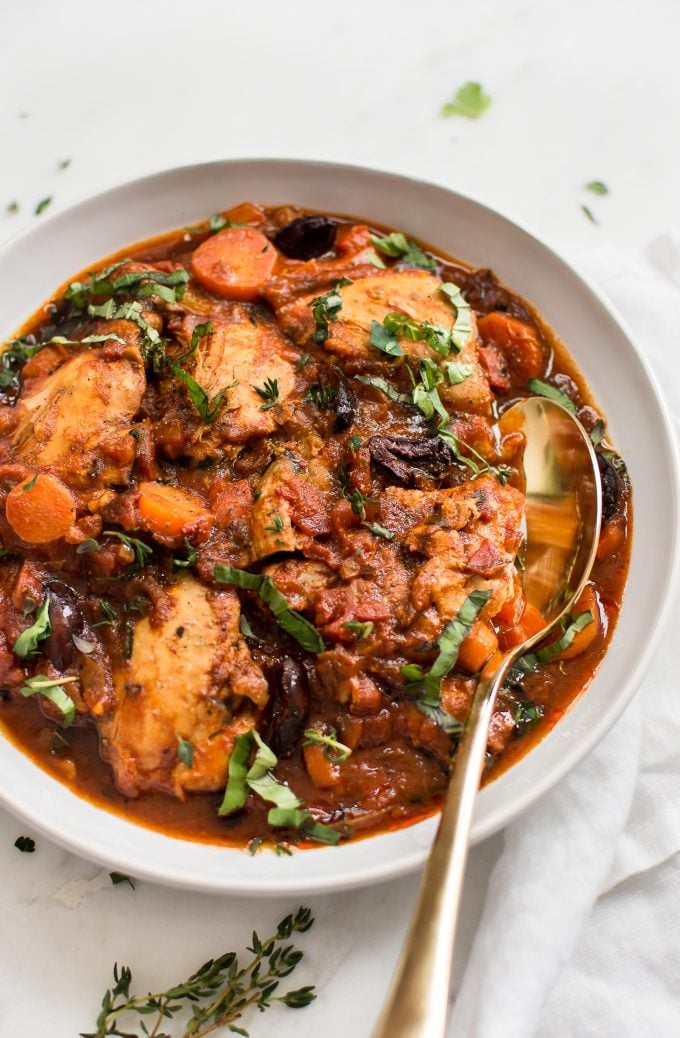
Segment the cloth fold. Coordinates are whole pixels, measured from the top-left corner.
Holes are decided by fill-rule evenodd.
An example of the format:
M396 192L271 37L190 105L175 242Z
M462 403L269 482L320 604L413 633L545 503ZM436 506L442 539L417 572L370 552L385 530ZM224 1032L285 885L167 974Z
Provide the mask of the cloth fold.
M680 674L675 647L667 637L632 704L594 751L561 783L505 831L504 847L491 876L487 898L449 1025L448 1038L669 1038L680 1034L680 979L677 963L680 946L680 713ZM644 256L632 256L607 247L583 257L581 265L620 309L660 377L676 423L680 414L680 357L676 330L680 316L680 235L669 233L651 244Z

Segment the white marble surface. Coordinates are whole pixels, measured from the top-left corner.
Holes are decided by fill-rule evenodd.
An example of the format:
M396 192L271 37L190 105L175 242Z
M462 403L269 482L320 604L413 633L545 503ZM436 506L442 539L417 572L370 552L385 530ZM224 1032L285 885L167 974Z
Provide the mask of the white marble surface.
M346 0L344 5L299 0L295 3L151 0L97 6L80 0L28 0L4 6L0 46L0 241L32 221L35 203L52 194L56 206L154 169L219 157L269 155L325 158L363 163L426 177L478 196L532 226L572 257L599 243L639 249L680 218L680 141L676 132L680 95L677 61L680 9L674 0L626 0L481 0L463 5L452 0ZM139 987L166 987L210 955L246 946L253 924L263 933L296 905L289 899L259 902L169 891L148 883L112 887L96 867L39 838L34 855L21 855L12 844L25 827L0 811L0 1036L71 1038L91 1027L114 960L132 964ZM417 881L410 878L354 893L310 898L317 926L299 941L309 954L294 976L295 984L317 983L319 1000L301 1013L275 1009L251 1021L252 1036L368 1036L397 953ZM500 835L472 851L458 961L464 961L490 869L501 845ZM440 118L439 106L467 79L480 79L495 101L480 122ZM586 195L582 183L595 178L608 182L612 195L602 199ZM594 227L579 210L585 202L601 223ZM3 208L16 198L20 213L7 215ZM73 160L66 171L56 167L65 157Z

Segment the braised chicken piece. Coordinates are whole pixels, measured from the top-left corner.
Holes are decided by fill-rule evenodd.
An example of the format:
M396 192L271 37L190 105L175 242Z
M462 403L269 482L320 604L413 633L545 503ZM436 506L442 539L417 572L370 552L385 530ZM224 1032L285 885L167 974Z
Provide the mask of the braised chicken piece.
M154 624L147 616L133 626L130 659L117 661L113 670L116 705L99 720L103 754L112 766L118 787L130 797L152 788L179 795L184 791L215 791L225 786L228 760L237 736L251 729L268 698L267 683L259 667L254 663L239 630L240 605L233 591L211 592L189 575L168 587L162 622ZM193 765L189 768L178 758L178 739L186 739L193 747Z
M579 374L531 308L485 270L475 271L426 250L402 233L288 206L272 208L245 202L205 223L135 247L75 280L36 315L0 358L0 722L43 766L87 796L136 820L180 836L240 845L329 842L414 821L438 809L480 671L498 653L525 642L544 622L522 591L523 433L500 437L498 413L526 393L567 394L596 442L607 507L593 580L548 651L510 674L493 715L487 743L490 776L506 765L558 717L591 676L614 626L626 572L630 487Z

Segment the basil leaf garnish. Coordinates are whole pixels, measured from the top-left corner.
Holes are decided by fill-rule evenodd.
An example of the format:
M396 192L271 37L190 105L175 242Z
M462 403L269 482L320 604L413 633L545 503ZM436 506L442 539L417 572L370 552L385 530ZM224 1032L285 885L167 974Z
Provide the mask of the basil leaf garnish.
M19 635L13 646L13 652L21 658L30 658L38 654L38 643L48 638L52 630L49 617L50 595L46 594L37 612L33 624Z
M466 345L472 333L472 309L463 296L460 290L455 284L447 282L440 286L440 292L445 295L456 309L456 318L450 334L450 339L455 349L460 352Z
M407 238L402 232L393 232L385 236L371 235L371 242L378 251L393 258L397 258L403 263L408 266L432 271L436 269L436 262L425 253L419 245L413 239Z
M553 660L572 645L576 634L594 621L594 615L589 609L571 617L569 622L560 638L548 645L538 649L534 652L526 653L516 661L510 672L514 675L533 672L543 665Z
M550 399L560 404L574 416L577 412L577 408L573 401L563 392L554 386L536 378L531 378L526 386L532 394Z
M267 575L255 574L229 566L218 564L214 568L214 576L218 583L233 585L243 589L256 591L264 603L269 606L279 626L294 638L309 652L318 653L325 651L326 645L316 628L302 615L291 608L287 600Z
M37 675L28 679L20 691L25 698L38 694L42 695L56 706L62 714L62 724L66 727L70 725L75 718L75 704L72 698L67 694L62 686L68 683L77 682L78 677L69 677L53 680L44 675Z

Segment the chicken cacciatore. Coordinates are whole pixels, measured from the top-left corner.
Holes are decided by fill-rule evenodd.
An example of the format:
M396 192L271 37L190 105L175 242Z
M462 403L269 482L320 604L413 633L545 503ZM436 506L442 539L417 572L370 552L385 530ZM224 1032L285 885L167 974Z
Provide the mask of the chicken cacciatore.
M519 661L502 691L488 732L486 781L513 762L552 726L592 678L616 622L625 580L631 526L629 481L579 371L532 307L485 270L473 270L405 236L346 218L245 203L192 227L134 246L68 284L31 319L0 356L0 716L3 731L51 773L100 805L176 836L259 848L326 844L410 823L438 809L478 674L493 654L518 644L543 625L522 590L523 515L521 434L500 435L497 418L515 399L534 394L551 396L578 415L596 445L605 511L597 562L580 602L549 642Z

